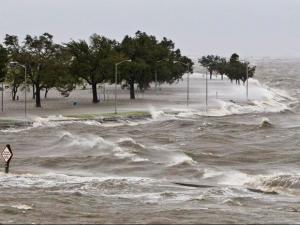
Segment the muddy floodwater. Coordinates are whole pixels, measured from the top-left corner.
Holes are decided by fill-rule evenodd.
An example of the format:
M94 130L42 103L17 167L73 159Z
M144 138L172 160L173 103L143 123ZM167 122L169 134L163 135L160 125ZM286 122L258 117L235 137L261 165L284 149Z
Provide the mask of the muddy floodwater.
M205 79L201 73L191 74L191 83L190 106L186 108L186 79L174 85L162 85L157 96L153 91L138 97L137 102L133 107L135 112L140 101L142 109L150 113L151 117L135 119L130 118L104 122L93 120L78 121L68 120L53 120L53 118L65 118L57 113L51 117L41 118L32 116L32 124L28 126L0 127L0 146L11 144L14 154L9 175L0 172L0 223L280 223L296 223L300 221L300 73L299 62L294 60L266 60L257 62L258 71L257 76L249 81L249 102L245 96L245 86L232 84L228 80L214 79L208 82L209 86L208 108L205 107ZM123 105L122 110L132 110ZM146 103L142 103L144 97Z

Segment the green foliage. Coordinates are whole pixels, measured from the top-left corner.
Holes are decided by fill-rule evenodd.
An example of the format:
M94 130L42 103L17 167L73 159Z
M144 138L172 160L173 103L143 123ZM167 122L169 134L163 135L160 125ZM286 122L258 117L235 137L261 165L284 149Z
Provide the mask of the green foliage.
M203 67L207 68L210 74L210 79L212 79L212 76L213 72L217 72L220 68L220 64L222 63L224 59L219 56L213 55L207 55L209 56L204 56L200 59L198 61Z
M247 79L247 68L248 70L248 78L253 77L255 73L256 68L254 65L253 67L249 66L249 62L241 62L238 54L234 53L230 58L229 61L222 57L213 55L203 56L200 60L199 58L199 62L203 67L207 68L210 73L210 76L212 76L212 73L215 72L223 76L223 75L227 75L227 76L231 81L236 80L238 84L241 80L244 83Z
M93 93L93 102L96 103L99 101L97 95L97 84L105 81L109 81L113 79L114 71L114 63L119 56L116 51L117 42L109 39L105 37L95 34L90 37L90 41L89 45L85 40L73 41L66 44L67 48L69 52L72 56L71 65L71 72L73 75L75 80L78 80L82 79L89 84L92 85Z
M227 75L230 80L236 80L238 84L240 81L241 80L244 84L247 79L247 71L248 73L248 78L254 76L255 70L257 68L249 66L249 62L241 62L239 59L239 55L235 53L233 53L227 65L225 70Z
M46 89L48 91L49 89L54 87L61 88L65 85L70 90L70 85L73 86L73 80L68 76L69 68L68 62L70 61L62 46L53 42L53 36L47 32L42 35L33 37L29 35L26 36L24 42L20 46L17 36L10 35L6 35L4 43L7 47L9 53L9 57L11 61L16 61L21 64L25 65L27 72L27 76L36 89L36 106L41 108L41 100L40 93L42 89Z
M148 88L151 82L155 81L155 74L157 71L158 82L163 83L163 82L172 83L182 78L183 74L189 69L181 64L174 64L174 61L179 61L190 65L189 70L192 71L192 60L186 57L182 56L179 49L175 49L175 44L166 38L159 42L155 36L149 35L144 32L138 31L134 37L125 36L118 49L120 53L124 55L127 58L132 60L132 62L122 65L120 72L122 81L125 81L125 86L130 87L130 95L131 99L135 99L134 86L136 83L140 89L144 90Z

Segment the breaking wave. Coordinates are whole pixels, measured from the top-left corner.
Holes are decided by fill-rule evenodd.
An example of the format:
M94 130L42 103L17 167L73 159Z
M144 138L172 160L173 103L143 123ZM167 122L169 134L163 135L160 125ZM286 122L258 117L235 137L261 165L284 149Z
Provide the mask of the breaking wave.
M226 93L224 94L224 98L220 99L213 99L211 98L209 106L207 111L204 109L199 110L199 108L203 108L203 104L199 106L200 105L191 105L191 107L187 109L182 107L165 109L166 110L156 109L151 106L149 110L154 120L165 120L185 118L191 118L195 116L210 116L219 117L238 114L263 113L279 113L289 111L293 111L293 108L299 103L297 99L291 96L285 91L268 87L268 86L260 84L259 80L251 79L251 84L253 85L254 93L252 98L247 101L239 96L232 96L232 94ZM240 95L244 91L243 87L234 87L237 88L234 92L237 92L236 95Z
M59 135L58 139L55 144L51 148L51 154L57 154L59 157L61 154L66 155L70 154L71 155L77 154L81 155L94 156L101 156L108 155L115 156L122 159L129 159L135 162L147 161L149 160L138 156L139 151L146 147L138 143L131 138L123 138L116 142L111 141L95 135L90 134L76 135L66 131L64 131ZM52 152L57 149L61 149L62 148L65 150L62 152Z
M122 177L114 176L98 177L76 176L61 174L52 173L44 174L8 174L0 173L0 187L5 188L9 188L13 187L20 188L45 188L60 189L64 186L66 190L71 189L78 189L87 191L96 187L100 190L100 189L104 189L110 186L110 188L121 189L127 186L134 184L142 184L153 183L155 180L149 178L141 177Z
M280 193L293 194L300 195L300 175L296 174L290 174L282 173L266 175L252 175L248 174L238 171L228 171L224 172L211 170L206 170L203 176L204 179L215 179L219 185L233 186L237 186L249 188L253 190L257 190L258 192L271 193Z
M246 183L246 185L266 191L270 192L272 191L282 193L280 192L291 194L300 194L300 176L298 175L282 174L277 175L263 176L263 175L255 177L251 182Z

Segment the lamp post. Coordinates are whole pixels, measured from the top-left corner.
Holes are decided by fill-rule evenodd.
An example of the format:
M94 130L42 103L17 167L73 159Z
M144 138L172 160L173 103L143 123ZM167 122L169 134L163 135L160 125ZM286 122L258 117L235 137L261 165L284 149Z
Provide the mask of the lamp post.
M115 114L117 114L117 88L118 72L118 66L123 63L128 62L132 62L132 60L124 60L120 62L115 64Z
M21 64L17 62L10 62L10 65L12 68L17 67L22 67L24 70L24 75L25 91L25 102L24 109L25 123L26 125L27 117L27 71L26 66Z
M249 77L249 68L248 67L249 63L247 61L246 63L246 76L247 80L246 87L246 96L248 101L249 99L249 81L248 83Z
M206 113L208 110L208 72L206 68Z
M190 89L189 91L190 87L189 80L190 71L189 73L190 68L190 64L189 63L185 63L178 61L174 61L174 63L179 63L187 67L188 71L187 76L187 106L189 106L189 97L190 99L189 95Z
M158 79L157 68L157 64L164 61L169 61L169 59L161 59L163 60L156 61L155 70L155 89L156 95L158 92Z

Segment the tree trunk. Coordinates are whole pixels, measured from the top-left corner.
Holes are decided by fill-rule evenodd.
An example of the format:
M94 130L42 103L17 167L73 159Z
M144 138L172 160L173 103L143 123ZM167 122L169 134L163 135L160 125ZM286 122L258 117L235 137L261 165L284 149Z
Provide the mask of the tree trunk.
M44 98L47 99L47 95L49 91L49 89L47 87L45 90Z
M98 103L99 102L97 94L97 83L93 83L92 86L93 99L93 103Z
M222 73L221 78L223 81L224 76Z
M35 99L35 86L36 85L32 84L32 99Z
M212 78L212 70L210 73L210 81Z
M18 88L14 86L12 90L12 100L15 101L16 100L16 96Z
M41 89L40 91L40 86L38 85L36 85L35 99L36 101L36 107L40 107L39 108L41 107L41 102L40 93Z
M130 99L135 99L135 92L134 85L134 81L130 81L129 85L130 83Z

